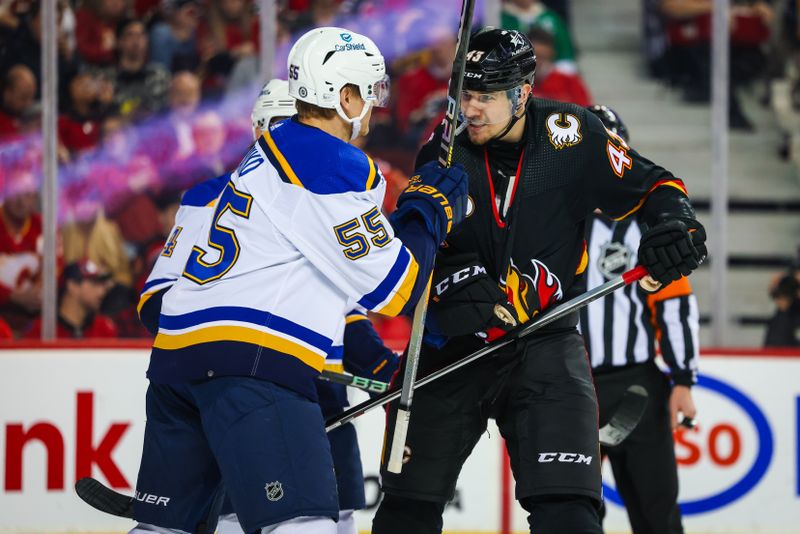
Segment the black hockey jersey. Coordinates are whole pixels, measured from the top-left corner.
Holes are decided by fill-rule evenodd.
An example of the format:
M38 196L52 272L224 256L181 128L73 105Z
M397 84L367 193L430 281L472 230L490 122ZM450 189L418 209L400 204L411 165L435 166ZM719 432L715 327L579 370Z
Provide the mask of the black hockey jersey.
M596 207L614 218L621 219L638 212L645 221L654 223L664 215L694 216L684 185L668 171L643 157L617 136L607 131L597 117L576 105L533 98L527 106L526 128L517 165L504 165L497 146L474 146L465 132L457 136L452 160L464 166L469 175L469 205L466 219L451 232L437 256L436 265L447 265L450 258L471 255L503 289L524 323L569 294L576 280L586 268L587 258L584 236L584 220ZM440 142L438 133L422 148L417 161L418 165L436 158Z

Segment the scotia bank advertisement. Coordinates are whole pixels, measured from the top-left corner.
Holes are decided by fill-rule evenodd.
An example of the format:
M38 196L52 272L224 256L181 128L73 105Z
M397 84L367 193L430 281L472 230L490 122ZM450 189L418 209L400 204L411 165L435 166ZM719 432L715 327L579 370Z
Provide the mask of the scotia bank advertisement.
M91 475L122 493L133 494L143 438L147 353L145 348L74 348L64 349L40 348L0 349L0 533L127 532L133 522L95 511L77 498L72 487L78 478ZM800 533L800 355L734 351L705 353L695 399L699 409L698 428L675 435L675 449L680 465L680 500L688 533L762 534ZM462 472L455 500L446 508L445 531L499 533L528 531L525 513L513 501L513 481L508 477L500 434L491 425ZM357 421L363 459L368 509L358 513L359 528L367 533L378 497L377 467L383 431L382 413L365 415ZM604 491L608 508L606 532L630 532L610 471L606 465ZM356 393L354 403L364 398Z

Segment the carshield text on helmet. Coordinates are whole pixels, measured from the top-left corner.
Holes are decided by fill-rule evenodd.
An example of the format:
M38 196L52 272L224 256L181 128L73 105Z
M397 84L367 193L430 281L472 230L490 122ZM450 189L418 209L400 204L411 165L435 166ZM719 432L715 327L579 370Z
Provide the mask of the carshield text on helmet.
M288 76L289 94L296 99L324 108L335 109L340 117L352 125L351 140L357 137L361 128L361 122L372 106L383 107L388 100L389 86L383 57L374 42L367 37L342 28L323 27L311 30L302 36L293 46L288 57ZM347 83L357 86L366 104L358 117L350 118L341 110L340 91Z

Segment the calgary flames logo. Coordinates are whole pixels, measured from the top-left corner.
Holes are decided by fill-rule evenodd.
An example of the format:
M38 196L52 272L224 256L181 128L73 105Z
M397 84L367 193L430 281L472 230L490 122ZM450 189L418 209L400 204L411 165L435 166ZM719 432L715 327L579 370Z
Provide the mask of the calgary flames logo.
M547 117L546 122L548 132L551 144L558 150L576 145L580 143L582 139L582 135L580 132L581 123L577 117L571 114L559 113L553 113Z
M527 274L523 274L516 266L512 260L505 279L501 281L505 288L509 302L514 305L521 323L527 322L537 314L562 299L563 295L561 283L557 276L551 272L547 266L539 260L531 260L533 273L532 277Z

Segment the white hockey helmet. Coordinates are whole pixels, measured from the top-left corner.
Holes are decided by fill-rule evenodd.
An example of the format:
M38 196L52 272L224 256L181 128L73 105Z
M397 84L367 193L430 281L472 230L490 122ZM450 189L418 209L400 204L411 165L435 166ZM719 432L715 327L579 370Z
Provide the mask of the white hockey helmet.
M275 78L271 80L264 85L258 97L255 102L251 115L252 124L254 131L258 130L263 131L269 127L270 123L274 118L281 117L290 117L296 113L295 104L295 99L289 95L288 85L287 81Z
M351 140L357 137L361 129L361 121L372 106L382 107L388 102L389 82L383 57L374 42L366 36L335 27L323 27L310 30L295 43L288 56L288 74L289 94L297 99L322 108L335 109L341 118L352 125ZM359 117L349 118L341 108L340 91L347 84L357 85L366 104Z

